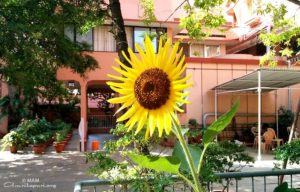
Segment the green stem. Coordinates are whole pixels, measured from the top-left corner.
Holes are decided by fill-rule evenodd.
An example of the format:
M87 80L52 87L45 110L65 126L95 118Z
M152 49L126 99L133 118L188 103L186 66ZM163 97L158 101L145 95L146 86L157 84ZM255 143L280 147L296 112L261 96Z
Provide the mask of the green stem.
M182 134L180 126L177 123L173 118L173 124L175 124L175 131L174 131L177 136L178 139L180 143L185 154L186 159L190 169L194 182L195 187L191 186L195 189L196 192L201 192L202 190L201 185L199 180L199 176L196 171L192 160L191 155L187 147L186 143Z
M188 185L192 187L194 191L196 191L195 186L188 178L183 175L179 173L178 172L178 176L182 178Z
M200 175L200 173L202 166L204 155L208 147L208 145L204 145L203 151L202 151L199 162L198 169L197 168L198 172L197 170L198 175Z

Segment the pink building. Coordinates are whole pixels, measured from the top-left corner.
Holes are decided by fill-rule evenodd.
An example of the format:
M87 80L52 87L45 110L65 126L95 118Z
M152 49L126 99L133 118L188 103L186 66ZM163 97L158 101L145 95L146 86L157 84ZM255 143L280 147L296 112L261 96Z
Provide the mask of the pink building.
M141 21L142 12L138 0L121 0L122 12L125 23L128 43L129 47L134 50L134 44L143 42L141 35L145 32L166 32L168 37L176 41L183 38L182 46L186 57L187 69L186 74L192 74L193 87L189 89L190 93L189 100L193 104L187 105L185 113L179 114L183 125L191 118L195 118L201 125L211 123L215 117L215 112L223 113L229 109L233 101L239 98L241 102L239 113L249 114L249 116L245 116L237 117L237 124L251 124L257 122L257 117L251 114L257 114L257 96L249 94L226 94L216 97L213 88L221 84L249 73L260 67L259 62L260 56L264 54L266 49L258 40L258 32L268 26L267 20L256 15L255 0L240 0L233 4L224 5L224 14L227 21L223 27L224 31L214 31L210 37L200 42L188 38L185 31L179 28L179 18L185 15L182 9L175 11L182 1L176 0L167 0L163 1L155 0L155 13L158 20L149 27L144 25ZM105 111L103 107L99 109L99 103L91 98L96 94L101 96L106 95L109 97L113 96L112 91L106 86L106 81L110 80L107 76L108 73L113 74L112 65L118 66L114 60L117 57L115 41L109 30L111 26L108 20L106 25L97 27L93 29L84 36L76 35L76 41L84 41L90 44L92 48L92 56L99 62L99 68L95 70L87 72L86 78L81 77L70 70L65 68L61 69L57 72L57 78L68 82L76 92L80 92L81 119L80 132L84 143L89 132L106 132L111 128L109 123L103 130L92 129L91 117L103 117L112 121L114 120L113 113L115 106L105 106L109 110ZM285 89L266 93L262 97L262 113L274 114L270 116L262 116L264 122L274 122L276 112L279 106L288 106L289 101L293 111L295 111L300 92L297 90L290 91ZM232 138L235 132L229 129L223 133L222 137ZM68 28L64 31L69 38L74 38L74 29ZM282 59L277 67L284 68L288 67L285 61ZM157 45L156 38L152 44ZM216 98L219 105L214 104ZM296 66L291 66L294 68L300 68ZM5 94L2 90L2 95Z

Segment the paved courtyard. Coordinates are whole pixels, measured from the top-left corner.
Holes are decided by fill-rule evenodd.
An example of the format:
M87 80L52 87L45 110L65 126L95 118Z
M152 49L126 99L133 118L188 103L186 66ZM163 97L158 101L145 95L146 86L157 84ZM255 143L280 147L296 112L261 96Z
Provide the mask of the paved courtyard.
M41 155L33 155L30 148L29 148L16 154L12 154L8 151L4 151L0 152L0 192L72 192L74 187L74 182L86 179L96 179L94 176L88 175L86 171L90 164L86 162L84 153L78 152L78 135L75 133L65 152L58 154L55 152L53 146L49 147L45 154ZM273 155L271 154L263 154L262 161L256 162L249 167L245 167L244 170L254 171L257 170L271 170L274 164ZM250 191L251 181L244 180L239 183L239 190L245 192ZM255 191L260 192L263 188L263 179L255 178L256 187ZM271 191L277 183L277 178L273 178L268 181L268 186L267 191ZM293 178L295 186L300 187L300 176ZM248 150L250 155L256 158L256 150L249 148ZM111 137L106 135L104 135L106 139ZM98 139L94 135L93 139ZM88 192L93 190L84 190ZM99 191L102 191L100 187Z
M75 181L86 179L95 179L95 177L88 175L86 171L89 166L86 162L84 153L78 152L77 148L78 144L78 135L75 133L71 141L68 145L65 152L59 154L55 152L52 146L48 147L46 153L42 155L38 155L32 154L30 148L24 150L16 154L12 154L8 151L4 151L0 152L0 192L69 192L73 191Z

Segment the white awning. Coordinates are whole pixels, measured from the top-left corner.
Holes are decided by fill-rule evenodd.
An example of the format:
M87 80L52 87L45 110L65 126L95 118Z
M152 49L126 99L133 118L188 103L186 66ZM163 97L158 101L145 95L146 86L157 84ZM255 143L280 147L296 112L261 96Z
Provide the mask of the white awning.
M258 108L258 154L257 159L261 161L261 93L283 88L291 86L300 83L300 70L280 69L263 69L261 68L241 77L227 82L217 86L212 89L215 91L215 119L217 119L217 110L218 102L217 104L218 99L217 98L218 94L226 93L243 92L253 92L257 93L258 100L257 104ZM276 112L277 132L278 134L278 115Z
M227 82L217 86L213 88L213 90L217 90L219 92L230 92L245 91L249 91L256 92L258 87L258 73L260 70L261 76L261 90L264 92L270 91L282 88L287 87L300 83L300 70L277 69L258 69L248 74L236 79Z

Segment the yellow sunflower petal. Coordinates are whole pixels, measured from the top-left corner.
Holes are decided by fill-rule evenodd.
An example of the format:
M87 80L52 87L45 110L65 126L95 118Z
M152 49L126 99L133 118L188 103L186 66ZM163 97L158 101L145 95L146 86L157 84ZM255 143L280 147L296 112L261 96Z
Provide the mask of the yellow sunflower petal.
M154 64L155 64L155 53L154 49L152 45L152 42L149 36L146 36L145 38L145 42L144 47L145 45L145 50L149 58L151 63ZM151 133L150 134L151 136Z
M176 91L181 91L187 88L192 86L192 83L188 83L186 84L176 85L172 88Z
M125 82L123 81L127 81L129 80L125 78L120 76L110 75L112 74L107 74L107 76L116 80L122 81Z
M129 99L134 95L132 94L128 95L127 95L120 97L109 99L108 102L114 104L120 103L124 103L125 102L129 100L127 99Z
M189 74L189 75L184 78L183 78L179 80L173 81L172 83L173 85L178 84L182 84L189 80L191 78L191 74Z
M134 99L132 96L132 98L127 100L127 101L122 104L122 106L114 113L116 114L123 110L124 109L130 106L134 103Z
M125 89L117 88L113 86L111 86L111 88L112 90L121 94L125 95L129 94L133 92L133 89L131 88Z
M141 131L141 130L144 126L146 122L148 114L148 111L146 110L144 110L141 116L141 118L139 122L138 121L138 126L135 133L136 134Z
M176 42L172 49L171 55L168 57L169 56L165 56L167 57L167 61L165 66L164 69L168 70L170 70L168 69L173 67L172 65L174 61L175 58L176 60L176 56L179 44L177 43Z
M164 125L167 136L168 135L170 134L172 125L171 120L170 114L167 112L165 112L163 117L164 119Z
M117 72L128 78L136 79L136 76L133 74L125 71L119 68L113 66L112 68Z
M117 122L120 122L125 120L131 117L132 117L132 115L136 112L137 108L136 106L138 105L133 104L131 108L130 109L126 111L126 113L122 115L122 116L117 119Z
M150 132L150 136L152 136L155 130L156 123L155 122L156 119L155 114L153 111L150 111L149 114L149 124Z
M161 137L163 133L164 127L164 121L162 117L163 117L163 111L161 111L157 110L157 117L158 117L156 121L156 123L159 133L159 137Z
M177 66L171 71L170 75L171 77L176 75L187 65L183 65L185 60L185 56L183 55L180 60ZM176 78L173 79L176 80Z

